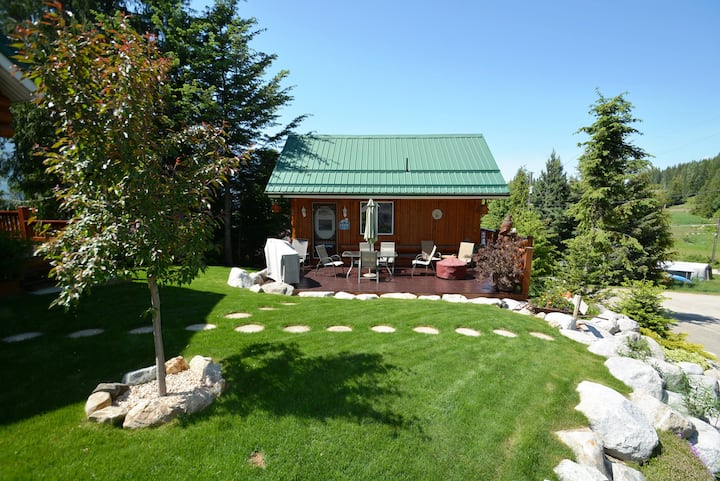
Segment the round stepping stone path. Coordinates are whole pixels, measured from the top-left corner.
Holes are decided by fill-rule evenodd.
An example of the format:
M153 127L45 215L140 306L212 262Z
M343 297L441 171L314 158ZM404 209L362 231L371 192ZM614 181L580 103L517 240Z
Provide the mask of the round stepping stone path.
M330 332L351 332L352 328L348 326L336 325L338 326L329 326L326 330Z
M413 328L413 331L419 333L426 334L435 335L439 334L439 330L433 327L427 326L420 326Z
M379 326L375 326L371 327L371 330L375 332L382 333L393 333L397 330L396 329L390 326L384 325L377 325Z
M273 311L277 309L278 308L267 306L263 307L258 308L258 310L263 311Z
M247 325L242 325L237 327L234 329L236 332L247 333L255 333L260 332L264 330L264 326L259 324L245 324Z
M289 306L293 306L297 305L297 303L291 302L285 302L281 303L282 305Z
M252 316L252 314L243 312L233 312L235 313L230 313L225 315L224 317L230 319L241 319L248 318Z
M481 335L479 331L469 328L460 327L455 329L455 332L461 335L472 337L477 337Z
M153 327L151 326L142 326L144 327L139 327L128 331L132 334L143 334L152 333L153 331Z
M529 334L539 339L550 341L553 341L554 339L553 337L544 333L536 332L530 332Z
M293 326L288 326L283 329L283 331L291 333L302 333L307 332L311 330L310 326L304 325L291 325Z
M77 331L72 333L68 335L68 337L73 338L78 338L89 337L97 335L105 331L102 329L96 328L94 329L86 329Z
M193 324L188 326L187 325L186 330L191 331L203 331L215 329L217 326L213 324Z
M496 329L492 331L494 333L501 336L510 338L514 338L518 335L514 333L503 329Z
M2 338L4 342L9 343L19 342L32 339L40 336L43 334L40 332L26 332Z

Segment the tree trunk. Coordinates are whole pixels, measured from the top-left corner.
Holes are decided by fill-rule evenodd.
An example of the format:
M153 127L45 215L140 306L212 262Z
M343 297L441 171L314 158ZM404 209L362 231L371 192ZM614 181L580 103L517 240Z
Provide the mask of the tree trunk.
M224 207L223 212L224 222L224 260L226 266L233 266L232 243L232 239L231 235L232 229L232 207L231 184L230 178L225 182L224 195Z
M148 285L151 295L152 313L153 331L156 359L156 364L158 387L158 392L160 396L165 396L167 392L165 379L166 375L165 366L165 360L162 336L161 321L160 298L158 285L155 277L151 275L147 276Z

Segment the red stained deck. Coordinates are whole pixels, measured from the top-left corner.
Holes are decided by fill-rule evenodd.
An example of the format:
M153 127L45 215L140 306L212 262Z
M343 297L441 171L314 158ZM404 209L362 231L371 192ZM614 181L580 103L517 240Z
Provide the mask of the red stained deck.
M500 293L495 292L489 279L478 281L470 270L465 280L449 280L437 278L432 270L428 270L426 275L424 269L416 268L415 275L411 277L411 269L406 267L396 267L394 276L389 276L386 270L381 270L381 276L378 283L373 279L362 277L359 284L356 267L351 272L349 278L344 277L348 268L337 268L334 277L332 268L321 268L316 271L314 267L305 272L296 288L296 292L309 291L330 291L337 292L342 291L354 294L367 293L379 294L395 292L408 292L417 295L428 295L461 294L468 298L483 297L501 297L520 298L520 294Z

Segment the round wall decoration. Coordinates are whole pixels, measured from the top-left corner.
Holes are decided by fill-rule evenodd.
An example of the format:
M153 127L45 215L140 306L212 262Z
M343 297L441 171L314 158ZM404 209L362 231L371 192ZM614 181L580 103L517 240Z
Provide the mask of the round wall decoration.
M442 218L443 214L442 210L437 208L432 211L432 215L433 219L438 220Z

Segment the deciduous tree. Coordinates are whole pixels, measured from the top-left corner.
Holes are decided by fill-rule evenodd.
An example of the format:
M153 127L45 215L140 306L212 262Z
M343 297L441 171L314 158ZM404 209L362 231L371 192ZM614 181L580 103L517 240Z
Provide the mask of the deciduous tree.
M119 278L127 278L141 270L145 273L150 293L160 395L165 395L164 356L162 340L159 283L189 283L203 266L203 258L216 223L211 213L211 204L215 192L236 163L236 159L227 156L223 131L207 125L169 128L163 114L163 97L169 61L160 55L154 38L141 36L133 30L125 16L101 17L95 24L84 24L68 15L57 2L44 14L43 23L52 26L53 36L49 37L34 24L19 29L16 37L22 44L23 60L33 66L30 74L39 86L39 105L48 111L56 126L59 140L44 150L48 171L59 176L62 181L57 193L62 206L73 216L70 224L55 241L44 244L40 250L53 264L53 273L63 290L55 303L67 306L77 301L93 285Z

